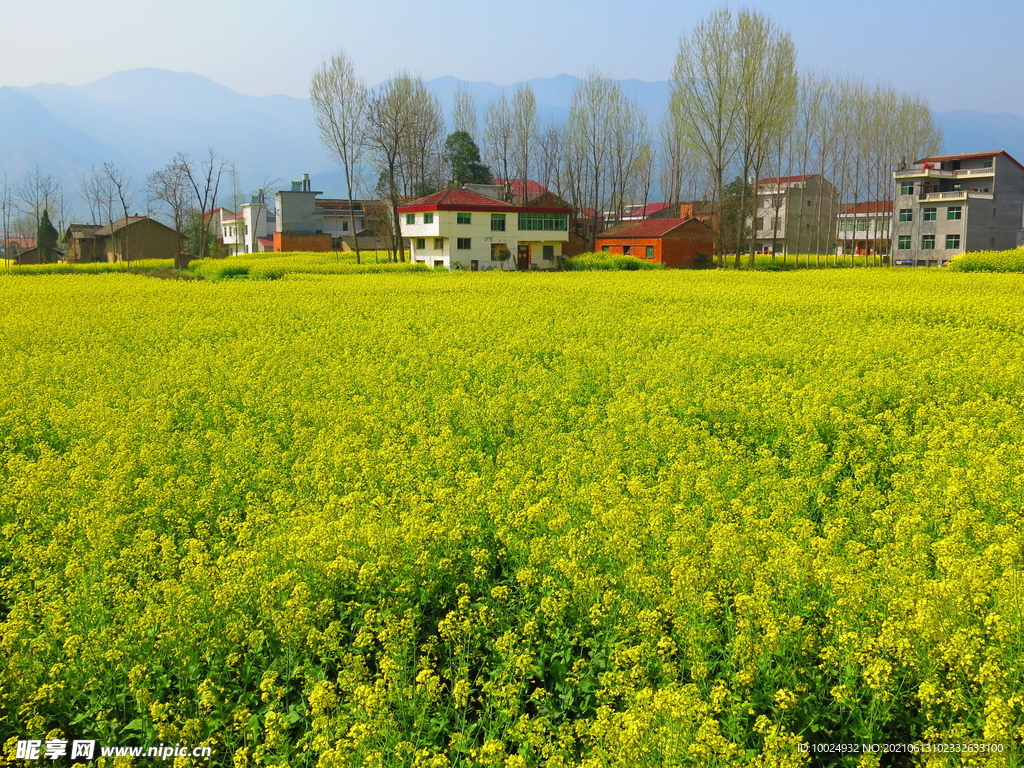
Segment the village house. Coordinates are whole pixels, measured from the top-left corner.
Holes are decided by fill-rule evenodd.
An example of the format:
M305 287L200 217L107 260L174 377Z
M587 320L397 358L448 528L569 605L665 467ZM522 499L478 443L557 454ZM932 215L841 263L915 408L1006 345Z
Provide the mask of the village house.
M764 178L757 185L757 198L753 220L748 220L756 242L755 247L758 253L801 254L818 254L831 253L836 241L837 216L840 209L837 188L819 174Z
M630 255L672 268L699 268L713 266L712 257L715 245L712 231L705 223L695 218L685 219L654 218L645 220L622 222L597 235L594 249L611 254Z
M893 264L901 266L945 266L951 258L966 251L1011 249L1016 246L1024 209L1024 167L1005 151L931 157L916 161L910 168L897 169L894 173L896 200L893 221Z
M180 238L176 231L147 216L128 216L105 226L97 225L71 225L65 233L66 261L70 263L104 261L110 262L149 259L174 259L180 250Z
M222 218L221 231L221 240L230 255L269 251L273 250L273 240L272 235L276 220L276 216L267 209L263 189L251 197L251 202L243 205L238 213L226 215Z
M559 269L563 247L569 240L569 219L572 209L550 193L529 201L529 205L514 205L479 192L466 189L448 189L404 204L398 208L402 237L410 239L412 258L416 262L451 268L458 266L471 270L503 269L510 266L520 270Z
M360 233L367 228L368 221L367 204L371 201L361 200L354 201L350 211L349 200L335 199L317 199L323 192L312 190L309 174L304 174L301 180L293 181L290 190L282 190L275 193L276 218L272 234L274 251L325 251L349 248L345 243L354 231Z
M891 236L893 200L871 201L846 205L838 215L837 235L838 241L836 253L842 255L888 256L891 250Z

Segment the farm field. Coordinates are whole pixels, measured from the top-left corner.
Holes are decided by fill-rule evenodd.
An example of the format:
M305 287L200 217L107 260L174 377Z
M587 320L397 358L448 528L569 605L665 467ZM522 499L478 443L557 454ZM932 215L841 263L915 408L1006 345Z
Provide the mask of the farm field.
M9 756L17 739L95 739L104 744L209 744L212 766L506 767L1020 765L1024 722L1024 283L1021 275L882 268L774 273L709 271L311 275L290 281L162 281L131 275L1 277L0 406L0 740ZM804 753L801 744L987 744L996 752L924 752L900 755Z

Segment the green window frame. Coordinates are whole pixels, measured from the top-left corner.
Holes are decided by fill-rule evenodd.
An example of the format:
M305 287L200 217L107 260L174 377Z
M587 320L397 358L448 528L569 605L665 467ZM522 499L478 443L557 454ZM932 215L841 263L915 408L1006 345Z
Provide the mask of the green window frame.
M414 225L416 222L415 217L415 213L406 213L406 225Z
M604 245L601 249L602 252L609 252L609 247L608 245Z
M457 224L471 224L471 214L467 212L457 212L456 221Z
M923 221L937 221L937 207L925 207L923 210Z
M908 222L913 221L913 209L900 209L899 214L899 221L904 222Z
M424 215L424 219L423 224L433 224L434 214L431 212L425 212Z
M901 185L900 195L914 195L914 182L902 182Z
M962 220L962 206L949 206L947 209L947 220Z
M457 238L457 246L456 246L458 250L466 250L471 249L471 238Z
M935 235L922 235L922 250L935 250Z
M426 238L416 238L416 247L418 251L426 249Z
M554 245L542 245L542 251L543 259L550 261L554 260Z
M960 249L961 235L957 233L955 234L946 234L945 247L947 249Z
M897 248L900 250L910 250L912 243L912 237L909 235L898 235L898 241Z
M654 259L654 246L645 246L645 257L649 259Z
M491 225L490 227L491 231L498 231L502 232L506 231L506 214L491 214Z
M568 231L568 215L564 214L527 212L518 214L518 229L522 231Z

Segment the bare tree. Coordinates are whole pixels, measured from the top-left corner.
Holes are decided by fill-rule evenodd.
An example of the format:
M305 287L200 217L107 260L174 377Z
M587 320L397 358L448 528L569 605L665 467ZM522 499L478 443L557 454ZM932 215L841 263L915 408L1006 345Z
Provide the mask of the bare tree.
M498 98L489 104L485 113L485 161L494 173L500 173L506 186L512 177L515 160L515 126L512 108L503 92ZM507 186L504 197L507 202L510 198L510 190Z
M716 209L721 206L728 169L737 152L738 115L740 110L739 83L733 15L727 8L713 13L698 25L688 37L682 39L670 85L669 119L677 122L672 131L694 148L704 161L709 175ZM720 267L723 259L721 244L722 238L718 236L716 247ZM716 221L719 210L714 210L712 221Z
M354 188L357 184L357 174L366 146L364 131L368 101L368 95L365 83L357 77L347 57L342 51L323 62L313 76L310 87L310 93L322 142L327 150L339 163L345 176L349 207L349 217L357 263L361 262L361 256L354 214Z
M561 126L552 121L539 134L537 144L538 181L561 197L565 197L567 193L563 187L564 180L564 133Z
M147 191L151 206L155 202L157 211L169 221L177 234L179 253L183 250L183 236L191 208L191 193L188 180L179 165L173 161L162 169L153 172L147 178Z
M51 175L43 174L37 165L33 170L28 172L16 186L14 190L14 195L21 211L32 223L31 230L33 234L38 226L44 210L48 211L51 219L59 230L62 230L65 222L66 202L60 180Z
M222 157L212 148L208 148L206 155L198 161L194 160L185 152L178 152L172 159L171 163L184 180L187 189L191 190L192 198L197 204L198 208L192 223L197 242L197 258L203 258L208 254L210 235L210 221L204 212L216 206L221 179L228 166L226 159Z
M536 97L528 83L522 83L514 91L511 104L512 122L514 139L513 152L515 175L522 183L522 192L525 199L527 195L527 186L529 178L530 158L539 129L539 121L537 115Z
M420 78L414 78L406 73L399 73L381 86L380 90L370 97L366 114L366 141L380 173L378 188L382 197L388 201L393 247L392 259L405 261L397 210L402 195L412 192L428 181L430 174L440 177L440 154L443 131L443 118L438 100L428 91Z
M455 90L452 114L453 132L463 131L467 133L476 141L478 137L479 130L475 97L470 89L463 83Z
M89 211L91 221L95 223L111 224L114 219L114 211L117 198L116 192L111 186L109 177L102 169L97 170L94 166L83 179L78 190L79 195L85 203Z
M733 40L737 55L739 102L737 113L737 136L739 143L740 178L749 181L755 193L772 148L778 145L779 138L791 130L797 104L798 78L796 67L796 49L791 37L773 24L769 18L757 12L742 11L738 14ZM737 235L735 266L739 268L741 252L744 248L744 234L741 230ZM748 184L742 184L741 189L740 209L745 210L749 207L745 198ZM749 267L754 264L754 246L752 241L749 248Z
M122 260L130 262L132 254L129 241L130 231L128 225L130 221L130 208L134 201L134 190L131 178L111 161L105 161L101 170L106 188L113 198L114 205L118 207L123 214L124 224L120 231L120 236L117 232L111 231L111 241L116 251L119 240Z

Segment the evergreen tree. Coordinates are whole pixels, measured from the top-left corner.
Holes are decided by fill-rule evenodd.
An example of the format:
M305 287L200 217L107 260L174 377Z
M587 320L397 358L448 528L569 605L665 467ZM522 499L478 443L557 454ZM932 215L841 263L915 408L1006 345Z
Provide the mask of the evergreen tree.
M41 261L47 263L56 261L58 251L57 247L59 235L49 218L48 211L44 209L37 228L37 247L39 251Z
M490 169L482 163L479 149L469 133L465 131L456 131L449 135L445 143L443 153L443 160L450 170L451 184L456 188L468 183L490 184L492 177Z

